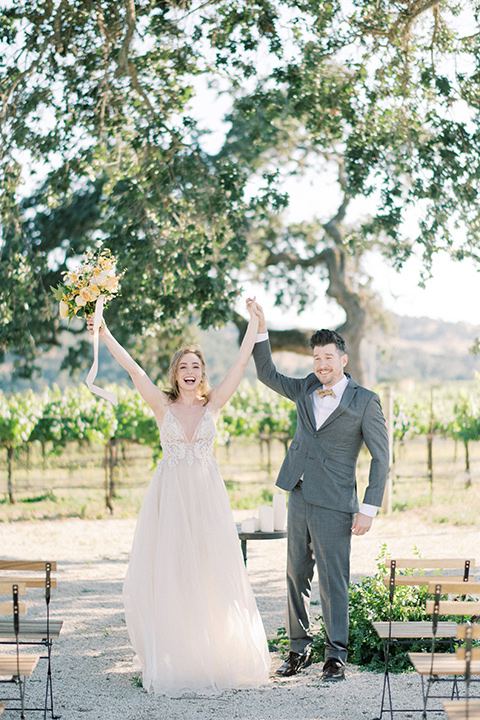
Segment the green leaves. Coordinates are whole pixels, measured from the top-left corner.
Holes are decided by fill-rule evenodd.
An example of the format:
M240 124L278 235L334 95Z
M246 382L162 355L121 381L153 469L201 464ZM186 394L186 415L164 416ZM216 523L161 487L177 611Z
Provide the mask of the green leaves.
M7 398L0 393L0 444L9 447L16 447L27 442L33 429L42 413L42 404L34 394L30 392L23 395L17 395Z
M132 334L171 328L176 333L196 315L203 327L225 321L237 293L230 273L246 256L242 214L244 177L230 161L213 159L201 151L195 120L183 122L183 114L192 94L192 77L206 69L198 48L181 25L182 9L139 3L62 3L57 7L38 2L16 5L16 10L2 17L3 28L17 28L22 41L10 50L4 42L0 49L5 55L0 80L9 89L4 107L3 126L5 156L0 164L4 187L9 181L10 193L1 200L11 216L11 228L6 222L0 254L9 254L14 235L32 276L31 290L35 297L45 297L51 286L56 287L71 262L99 238L119 257L119 265L128 270L125 280L125 307L117 306L110 321L120 327L120 338L128 343ZM26 318L24 335L10 322L4 330L3 348L22 354L26 373L30 371L33 358L64 329L49 299L29 304L31 317ZM41 160L45 183L28 198L19 203L20 174L8 159L21 153L26 163ZM2 288L7 296L19 293L12 276ZM32 339L28 355L22 345L29 332Z
M477 126L480 56L475 3L424 5L355 0L351 5L314 0L226 1L194 7L180 3L106 2L17 2L0 12L0 83L4 89L1 126L0 166L2 229L0 262L20 255L30 278L27 283L16 283L9 265L1 274L0 304L6 308L0 349L17 351L24 374L30 372L35 357L65 332L47 295L73 260L100 238L127 270L122 304L116 304L109 319L123 342L130 343L132 334L179 332L192 320L205 327L226 321L237 293L237 278L248 257L265 283L271 282L280 302L311 302L315 290L308 278L320 265L332 281L332 250L340 260L328 294L341 299L354 297L363 250L375 246L400 266L416 248L423 254L427 275L434 255L444 250L456 258L478 259L480 142ZM283 181L309 172L320 189L306 241L282 214L289 201ZM208 135L223 119L214 104L224 94L232 101L228 136L220 150L206 152ZM364 329L351 308L366 305L359 292L346 308L348 332ZM336 184L335 201L324 199L321 187ZM209 86L208 106L201 94ZM25 177L32 191L22 188ZM468 38L461 23L467 21Z

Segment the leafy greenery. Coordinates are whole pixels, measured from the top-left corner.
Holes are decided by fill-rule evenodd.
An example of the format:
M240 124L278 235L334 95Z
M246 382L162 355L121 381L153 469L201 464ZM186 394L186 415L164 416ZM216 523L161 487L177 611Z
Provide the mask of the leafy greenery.
M157 3L134 0L63 3L11 0L0 10L0 82L4 89L1 118L0 353L13 350L18 356L17 372L30 376L35 358L64 334L48 288L57 285L71 261L100 240L119 258L119 270L128 270L122 284L123 299L113 304L107 318L121 341L131 346L136 335L142 350L151 336L180 335L189 322L215 327L231 316L241 277L255 276L275 292L278 303L302 308L313 301L322 282L346 313L343 331L349 345L352 373L361 382L360 343L370 319L379 320L368 278L368 250L378 248L398 267L418 249L424 260L426 278L433 258L443 250L456 259L478 260L480 145L477 118L480 105L478 3L379 2L371 0L325 3L296 0L219 0L213 4ZM303 175L316 186L334 188L331 198L317 191L312 216L293 221L286 212L290 181ZM70 366L81 366L88 348L81 340L68 356ZM212 141L211 132L223 119L226 132ZM226 116L211 117L225 98Z
M193 318L203 327L219 324L230 313L237 291L231 272L246 259L244 174L233 162L206 152L200 140L208 136L190 111L195 82L204 88L214 72L216 52L222 76L231 60L231 77L251 74L257 47L271 43L265 39L264 19L265 2L251 3L240 13L225 0L199 13L180 3L162 4L131 0L114 3L107 0L55 4L39 0L5 3L0 13L0 83L6 90L2 102L0 166L2 232L0 274L0 351L13 350L19 355L18 372L28 376L39 353L67 329L60 322L48 288L57 286L71 262L101 240L116 254L119 271L128 270L122 283L123 301L113 304L109 316L120 339L130 345L132 336L159 335L164 329L177 336ZM67 358L72 366L79 366L87 348L83 344ZM226 43L224 31L240 20L242 25L240 37L234 30ZM244 48L242 63L237 63L237 45ZM72 324L69 331L79 333L79 327ZM25 178L30 190L21 188Z
M377 560L377 574L362 578L360 582L351 585L349 593L350 615L349 642L349 660L353 663L373 671L384 671L385 663L383 642L373 628L372 621L389 621L389 590L382 581L386 575L385 560L389 557L385 543ZM425 619L425 608L428 595L428 588L424 586L416 587L400 586L395 589L392 606L392 621L416 621ZM411 669L408 652L425 650L431 645L425 642L395 643L389 650L389 671L398 672Z

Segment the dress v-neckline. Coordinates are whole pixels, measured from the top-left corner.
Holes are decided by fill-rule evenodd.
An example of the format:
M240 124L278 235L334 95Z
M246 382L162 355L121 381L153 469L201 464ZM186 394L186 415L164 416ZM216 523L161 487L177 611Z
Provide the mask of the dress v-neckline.
M194 443L193 442L197 433L198 428L200 424L204 418L208 410L208 406L207 406L198 421L191 438L189 439L182 423L178 417L172 412L170 407L168 407L168 411L179 425L183 433L185 439L188 444Z

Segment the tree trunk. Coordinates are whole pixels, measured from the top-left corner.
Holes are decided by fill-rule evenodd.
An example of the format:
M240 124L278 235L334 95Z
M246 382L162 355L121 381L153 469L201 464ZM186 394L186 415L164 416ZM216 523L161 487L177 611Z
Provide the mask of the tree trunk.
M108 510L112 513L114 509L112 499L112 482L111 475L112 471L111 450L111 439L106 443L105 448L104 464L105 468L105 503Z
M7 470L8 474L7 481L7 488L9 500L10 504L15 504L15 499L13 485L13 446L7 446Z
M470 471L469 448L469 443L467 439L464 441L465 455L465 470L468 474Z
M433 489L433 434L428 433L427 438L427 461L428 475L430 486L430 492L432 495Z
M323 225L323 230L326 236L322 241L319 237L319 241L328 244L319 252L315 249L305 257L301 256L293 245L290 249L275 251L270 246L265 248L268 253L264 267L285 267L287 272L291 271L296 272L323 266L327 268L329 285L326 294L335 300L345 312L346 318L344 323L336 329L345 340L349 359L345 370L360 384L365 385L365 370L361 355L361 344L366 332L368 296L361 286L356 287L352 280L358 272L358 258L353 257L348 251L341 228L350 199L348 194L343 165L339 160L339 182L344 192L342 201L334 217ZM308 341L313 332L325 326L320 316L317 328L310 330L291 329L278 331L269 330L272 352L288 351L306 355L312 354ZM240 325L235 321L242 336L242 328L246 326L245 320Z
M428 472L430 484L430 493L432 499L433 493L433 450L434 428L433 396L433 389L431 389L430 398L430 422L429 433L427 438L428 450Z
M116 488L118 461L118 456L117 439L113 437L110 442L110 495L112 500L117 497L116 492Z

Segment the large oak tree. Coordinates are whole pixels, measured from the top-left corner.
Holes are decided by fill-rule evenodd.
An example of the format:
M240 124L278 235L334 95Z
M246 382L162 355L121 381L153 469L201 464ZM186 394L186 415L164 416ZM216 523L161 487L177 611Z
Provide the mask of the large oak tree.
M276 1L190 3L123 0L38 0L13 3L1 12L1 141L0 349L18 351L24 372L28 372L36 355L63 332L50 291L72 259L100 239L113 250L126 270L122 299L111 306L111 321L123 340L165 329L178 332L196 317L204 328L230 316L237 286L237 269L250 270L276 290L279 302L314 302L314 288L307 287L310 274L320 271L328 282L328 293L345 309L343 330L349 344L354 375L361 381L360 343L368 320L368 268L361 267L365 250L377 246L399 267L418 247L424 255L426 274L434 254L445 250L458 259L478 259L479 203L479 35L476 3L435 2L431 0L330 2ZM304 223L291 224L285 214L284 178L307 167L330 172L338 190L334 207L319 206ZM204 129L209 119L195 117L191 104L194 95L203 92L208 80L233 99L229 133L220 152L208 152ZM271 336L276 347L298 348L298 333ZM364 200L368 212L358 213L358 199ZM34 189L22 192L22 176Z

